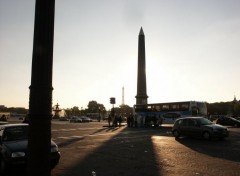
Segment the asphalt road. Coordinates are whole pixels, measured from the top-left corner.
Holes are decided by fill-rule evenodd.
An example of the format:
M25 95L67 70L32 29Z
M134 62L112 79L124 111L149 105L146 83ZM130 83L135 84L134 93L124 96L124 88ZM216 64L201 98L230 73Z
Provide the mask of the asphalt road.
M53 121L52 126L52 138L59 146L61 153L61 159L59 164L52 171L52 176L90 176L94 175L101 176L165 176L179 175L183 176L194 175L217 175L222 176L240 175L240 128L230 128L230 136L222 141L208 141L200 139L184 138L177 140L171 135L171 126L165 126L158 128L128 128L125 126L114 128L107 127L107 122L98 122L70 124L69 122L65 122Z
M75 123L63 122L54 120L52 123L52 139L58 144L61 154L60 162L52 171L51 176L177 176L190 176L194 175L201 176L240 176L240 128L229 128L230 132L230 136L222 141L208 141L200 139L186 138L175 140L171 133L171 125L155 128L127 128L126 126L116 127L107 127L107 122ZM9 176L24 176L25 174L13 171Z

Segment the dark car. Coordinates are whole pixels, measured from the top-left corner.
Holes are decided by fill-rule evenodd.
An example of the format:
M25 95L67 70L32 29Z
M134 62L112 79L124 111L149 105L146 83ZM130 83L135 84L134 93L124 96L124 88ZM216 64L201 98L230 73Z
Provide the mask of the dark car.
M69 121L71 122L69 123L81 123L82 121L82 119L81 118L76 116L72 116Z
M82 119L82 122L92 122L92 119L88 117L84 116L79 117Z
M176 138L180 138L178 137L182 136L198 137L203 138L209 140L209 139L214 138L223 139L229 135L229 133L228 128L223 126L212 123L211 121L203 117L186 117L184 118L180 118L176 120L172 129L172 133Z
M5 125L0 125L0 173L3 173L9 169L16 166L23 168L27 167L26 166L27 156L28 134L28 124L9 124ZM51 167L53 168L58 164L60 157L60 153L58 149L58 147L52 140L51 143Z
M68 117L59 117L59 121L69 121Z
M240 121L234 118L230 117L223 117L219 118L216 122L217 124L229 126L235 126L240 127Z

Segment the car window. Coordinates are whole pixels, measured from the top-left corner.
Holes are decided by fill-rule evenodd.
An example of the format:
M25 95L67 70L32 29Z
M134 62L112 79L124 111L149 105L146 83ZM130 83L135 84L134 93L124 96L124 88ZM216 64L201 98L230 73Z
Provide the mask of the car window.
M20 140L27 139L28 137L28 126L17 126L13 127L9 127L5 128L3 136L3 141L9 141Z
M182 126L187 126L187 119L183 119Z
M177 122L178 125L182 126L183 120L181 119L180 118Z
M194 119L188 119L188 126L197 126L197 121Z
M213 124L211 121L205 118L199 118L198 121L200 125L208 125Z

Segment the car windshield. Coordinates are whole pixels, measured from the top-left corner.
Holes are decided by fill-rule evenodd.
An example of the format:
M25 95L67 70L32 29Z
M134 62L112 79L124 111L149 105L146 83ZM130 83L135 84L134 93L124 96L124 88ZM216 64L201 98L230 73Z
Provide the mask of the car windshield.
M23 140L28 138L28 126L15 126L13 127L9 127L5 128L3 136L3 141L8 141Z
M205 118L199 118L198 120L201 126L202 125L209 125L213 124L211 121Z

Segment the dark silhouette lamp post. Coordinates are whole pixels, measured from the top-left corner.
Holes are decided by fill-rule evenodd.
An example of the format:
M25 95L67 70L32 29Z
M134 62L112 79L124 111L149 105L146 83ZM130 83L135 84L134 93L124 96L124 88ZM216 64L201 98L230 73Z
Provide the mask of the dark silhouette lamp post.
M32 67L31 84L30 88L29 109L29 132L27 174L29 176L51 176L50 161L51 137L51 129L52 107L52 77L53 55L54 26L54 16L55 0L36 0L35 11L34 38L33 44Z

